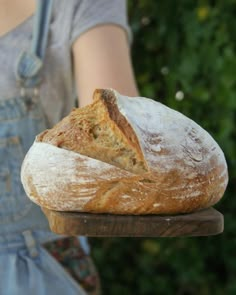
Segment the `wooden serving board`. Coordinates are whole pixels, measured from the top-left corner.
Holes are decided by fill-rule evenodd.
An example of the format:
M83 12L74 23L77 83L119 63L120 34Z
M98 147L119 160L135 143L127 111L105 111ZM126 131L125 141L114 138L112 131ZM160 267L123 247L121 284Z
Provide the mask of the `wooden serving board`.
M57 234L70 235L81 235L93 237L172 237L195 236L206 236L219 234L223 232L224 226L224 218L222 214L215 209L213 207L189 214L165 216L157 215L123 215L101 214L70 212L63 212L55 211L44 208L42 209L48 219L51 230Z

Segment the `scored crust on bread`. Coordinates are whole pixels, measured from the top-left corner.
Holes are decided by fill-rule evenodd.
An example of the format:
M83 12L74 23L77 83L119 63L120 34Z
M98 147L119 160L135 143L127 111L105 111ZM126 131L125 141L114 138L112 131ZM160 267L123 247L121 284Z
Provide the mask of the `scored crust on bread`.
M174 214L190 212L209 207L218 202L223 195L227 185L228 177L227 167L223 152L211 136L195 122L178 112L150 99L139 97L132 98L120 95L117 91L109 89L95 90L93 103L83 108L75 109L66 117L51 129L39 134L26 156L22 166L21 176L23 185L28 196L39 205L53 210L121 214Z

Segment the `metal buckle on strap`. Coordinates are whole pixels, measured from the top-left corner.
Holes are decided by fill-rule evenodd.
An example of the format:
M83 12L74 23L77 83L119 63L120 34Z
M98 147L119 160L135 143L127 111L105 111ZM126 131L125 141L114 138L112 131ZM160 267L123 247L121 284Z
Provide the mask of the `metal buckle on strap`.
M27 246L27 248L31 257L37 257L38 255L38 251L36 246L36 242L33 236L31 231L29 230L25 230L27 231L23 231L22 233L24 237L26 246Z
M21 87L20 91L20 95L24 101L28 110L32 109L37 102L38 100L39 95L39 91L38 87L28 88L30 87Z

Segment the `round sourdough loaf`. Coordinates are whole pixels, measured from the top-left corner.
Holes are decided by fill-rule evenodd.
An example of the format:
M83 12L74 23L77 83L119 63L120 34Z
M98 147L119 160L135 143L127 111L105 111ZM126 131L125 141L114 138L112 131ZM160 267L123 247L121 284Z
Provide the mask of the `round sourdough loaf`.
M174 214L191 212L214 205L222 198L227 185L228 179L227 166L223 152L211 136L196 123L182 114L148 98L138 97L132 98L124 96L111 89L95 90L93 103L83 108L74 109L71 113L51 129L43 132L38 136L26 156L22 165L21 177L24 188L29 198L37 204L52 210L121 214Z

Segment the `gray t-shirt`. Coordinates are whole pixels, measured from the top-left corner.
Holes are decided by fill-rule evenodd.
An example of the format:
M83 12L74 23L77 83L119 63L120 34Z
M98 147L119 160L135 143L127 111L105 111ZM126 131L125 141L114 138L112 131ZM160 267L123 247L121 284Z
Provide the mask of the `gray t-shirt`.
M100 24L113 24L121 26L126 30L128 35L130 35L130 30L127 21L126 0L55 0L54 3L48 43L42 75L42 83L39 90L40 98L48 120L50 127L56 123L63 117L68 114L75 104L75 97L72 60L71 55L71 48L74 41L83 33L91 28ZM0 68L1 72L0 79L0 100L9 99L9 98L19 96L20 90L15 77L15 70L19 54L24 50L30 46L33 24L33 15L11 31L0 38Z

